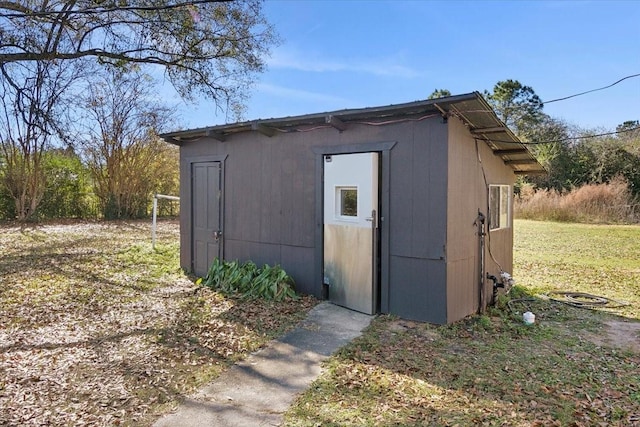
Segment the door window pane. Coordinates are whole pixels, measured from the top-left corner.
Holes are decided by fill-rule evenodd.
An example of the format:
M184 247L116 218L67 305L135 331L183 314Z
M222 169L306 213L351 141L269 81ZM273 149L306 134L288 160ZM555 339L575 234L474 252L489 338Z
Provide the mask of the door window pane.
M339 215L349 217L357 217L358 213L357 198L357 188L339 188Z

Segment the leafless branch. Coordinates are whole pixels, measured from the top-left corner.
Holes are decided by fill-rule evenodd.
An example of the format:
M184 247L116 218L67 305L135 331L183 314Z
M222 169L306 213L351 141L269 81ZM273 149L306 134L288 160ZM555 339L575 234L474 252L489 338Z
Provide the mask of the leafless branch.
M120 6L114 5L110 7L99 7L82 9L73 11L73 15L99 15L111 12L124 11L152 11L169 10L191 6L214 3L226 3L234 0L194 0L192 1L183 2L158 6ZM10 13L0 13L0 18L36 18L49 17L61 14L67 14L69 11L61 10L55 10L39 11L25 7L26 6L13 2L0 2L0 9L5 9L15 11Z

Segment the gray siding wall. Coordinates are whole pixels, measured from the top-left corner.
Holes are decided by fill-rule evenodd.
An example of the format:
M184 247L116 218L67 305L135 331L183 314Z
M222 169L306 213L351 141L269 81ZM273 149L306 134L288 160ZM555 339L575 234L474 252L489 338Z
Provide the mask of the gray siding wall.
M224 190L223 258L230 260L252 260L257 264L282 264L294 277L301 292L319 295L319 291L312 288L312 269L300 268L306 264L313 265L314 231L314 155L304 143L293 146L282 137L269 138L257 133L249 132L230 137L228 141L222 142L210 138L188 143L181 148L181 200L190 200L190 164L201 159L224 158ZM191 268L190 238L191 234L191 213L187 203L182 203L185 208L181 223L185 225L182 231L181 266L187 269Z
M391 162L390 205L390 282L388 311L405 318L446 324L446 283L444 271L446 235L447 167L447 125L438 117L406 126L405 136L392 151Z
M188 208L190 163L204 157L224 157L224 259L251 259L257 263L279 263L294 276L299 291L320 296L322 259L318 259L318 227L322 227L322 218L317 216L317 204L322 195L316 176L322 176L316 169L320 166L318 147L325 151L335 147L396 141L389 155L389 181L387 185L389 206L385 207L388 251L382 286L381 305L383 311L411 319L442 323L446 322L446 265L448 128L439 116L428 119L378 126L352 124L343 133L329 127L306 132L279 133L270 138L256 132L248 132L232 135L223 143L207 137L181 146L182 218L182 267L190 269L190 212Z

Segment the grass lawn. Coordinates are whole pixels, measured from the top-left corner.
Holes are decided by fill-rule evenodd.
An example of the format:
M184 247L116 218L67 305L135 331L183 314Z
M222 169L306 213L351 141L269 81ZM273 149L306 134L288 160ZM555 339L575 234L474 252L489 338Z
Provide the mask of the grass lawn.
M514 276L520 284L485 315L471 317L450 326L436 326L379 316L362 336L330 359L322 376L296 402L286 415L286 426L640 426L640 227L562 224L518 220L516 224ZM580 291L629 302L628 306L597 311L571 307L539 296L550 290ZM521 314L528 309L536 313L536 324L529 326L523 324Z
M295 325L316 302L310 298L281 303L233 300L196 285L183 274L178 265L178 222L159 222L157 250L151 248L150 221L52 224L22 229L16 226L0 225L0 426L110 426L115 425L148 426L162 413L177 405L183 396L218 375L232 363Z

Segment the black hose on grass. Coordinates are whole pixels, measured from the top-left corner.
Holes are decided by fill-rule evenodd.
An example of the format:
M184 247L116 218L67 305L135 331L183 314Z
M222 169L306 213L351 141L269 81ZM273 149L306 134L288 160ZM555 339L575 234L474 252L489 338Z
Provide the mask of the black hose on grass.
M630 303L600 296L581 292L550 291L546 295L550 301L558 302L579 308L589 309L606 308L610 309L614 308L618 308L630 305ZM539 301L537 298L519 298L507 301L507 306L510 312L514 314L519 310L515 310L512 304L521 304L525 307L525 311L532 311L531 307L529 303ZM563 298L557 297L553 298L553 295L561 296Z
M574 307L590 309L603 308L618 308L628 306L629 303L591 294L579 292L551 291L546 294L550 300L566 304ZM563 298L554 297L551 295L557 295L563 297Z

